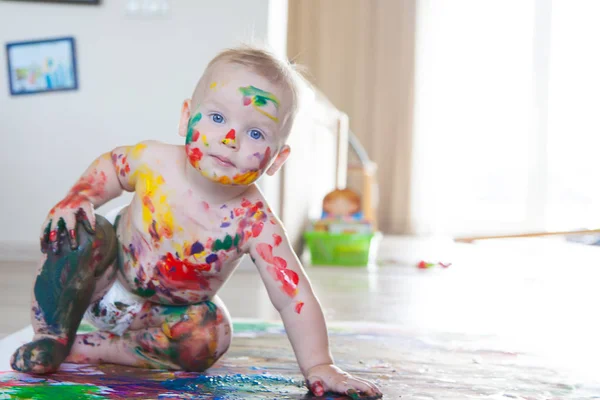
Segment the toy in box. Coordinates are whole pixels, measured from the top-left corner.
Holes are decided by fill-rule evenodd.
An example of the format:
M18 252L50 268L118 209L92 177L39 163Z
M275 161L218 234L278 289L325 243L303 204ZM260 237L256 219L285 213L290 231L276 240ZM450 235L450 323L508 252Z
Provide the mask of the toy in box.
M323 203L323 210L320 220L312 221L310 228L305 232L304 237L310 252L312 265L366 266L371 262L374 255L374 239L376 235L370 222L364 219L361 209L361 197L350 189L336 189L325 196Z

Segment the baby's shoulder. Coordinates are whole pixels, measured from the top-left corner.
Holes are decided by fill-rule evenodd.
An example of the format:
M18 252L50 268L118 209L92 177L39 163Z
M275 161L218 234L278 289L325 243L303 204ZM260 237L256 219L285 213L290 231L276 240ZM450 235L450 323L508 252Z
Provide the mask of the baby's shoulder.
M273 224L280 223L279 219L271 208L268 201L260 189L256 184L252 184L240 195L231 201L231 205L233 205L239 213L239 210L244 210L243 216L250 217L255 220L269 221Z
M164 143L152 140L146 140L133 145L127 145L114 148L111 154L115 170L123 186L127 190L133 190L135 186L139 174L162 169L160 165L169 165L168 161L180 157L181 150L178 146Z
M180 146L169 144L154 140L145 140L132 145L117 146L112 152L113 158L118 158L120 159L126 157L129 162L141 162L139 161L147 162L159 158L163 158L176 157L181 151Z

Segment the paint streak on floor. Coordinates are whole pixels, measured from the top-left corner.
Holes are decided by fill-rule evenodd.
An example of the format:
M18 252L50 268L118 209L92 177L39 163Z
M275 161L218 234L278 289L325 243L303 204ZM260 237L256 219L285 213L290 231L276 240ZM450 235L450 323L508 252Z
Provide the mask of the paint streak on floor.
M353 374L375 381L389 399L459 398L576 399L593 398L594 394L600 394L600 383L573 378L566 369L548 366L543 358L513 349L492 336L425 334L389 325L362 323L331 323L330 330L332 349L340 366ZM37 399L73 398L80 399L220 399L224 400L245 399L301 399L310 398L298 370L293 354L282 325L274 322L244 321L234 323L234 341L230 352L205 374L143 370L109 365L93 366L65 364L60 372L46 377L39 377L11 372L0 373L0 398ZM332 399L340 396L325 396Z

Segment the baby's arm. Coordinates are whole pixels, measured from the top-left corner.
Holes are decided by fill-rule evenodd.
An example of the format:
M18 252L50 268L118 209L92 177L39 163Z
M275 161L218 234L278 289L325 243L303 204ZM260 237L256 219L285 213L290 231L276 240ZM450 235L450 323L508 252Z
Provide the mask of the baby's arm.
M92 162L64 198L51 209L42 227L41 244L44 251L50 246L55 252L59 249L63 237L68 237L72 248L77 247L75 229L76 221L80 220L89 231L93 233L95 226L95 220L94 209L119 196L125 190L132 191L131 167L126 163L122 162L123 158L135 153L137 148L139 154L142 150L138 147L146 145L119 147L110 152L104 153Z
M361 392L369 396L380 396L379 390L371 382L351 376L335 366L329 348L327 329L322 309L319 302L314 294L310 283L292 247L281 223L275 216L269 215L270 222L266 222L260 235L251 241L249 251L265 283L271 301L280 314L300 367L310 389L315 395L320 396L327 391L351 395Z

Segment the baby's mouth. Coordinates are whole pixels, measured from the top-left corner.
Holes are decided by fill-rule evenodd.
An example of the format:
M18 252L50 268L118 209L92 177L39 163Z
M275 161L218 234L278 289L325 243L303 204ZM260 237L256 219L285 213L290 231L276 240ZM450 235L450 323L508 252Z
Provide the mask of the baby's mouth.
M234 163L229 159L227 157L211 154L210 153L210 157L218 164L225 167L231 167L235 168L236 167Z

